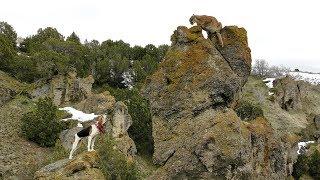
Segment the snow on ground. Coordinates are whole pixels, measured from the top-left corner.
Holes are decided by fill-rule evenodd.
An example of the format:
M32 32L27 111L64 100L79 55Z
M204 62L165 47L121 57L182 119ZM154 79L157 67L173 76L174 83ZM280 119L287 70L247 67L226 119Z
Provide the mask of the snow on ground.
M299 142L298 145L298 149L297 154L300 154L300 150L303 146L305 149L307 145L311 143L315 143L315 141L308 141L306 142Z
M273 83L276 78L267 78L263 80L263 81L267 86L269 89L273 88ZM268 92L269 96L271 96L275 93L272 92Z
M303 72L299 72L293 71L295 72L289 72L289 75L293 77L294 79L298 80L302 80L310 83L315 85L320 84L320 74L318 73L311 73Z
M72 117L71 118L67 118L63 119L62 120L66 121L72 119L77 120L82 122L92 120L97 117L99 116L94 114L95 113L88 114L73 108L74 107L65 107L63 108L59 108L59 110L63 110L68 112L68 113L72 114ZM78 125L79 127L79 124Z
M130 91L133 87L133 79L134 79L132 75L129 71L127 71L122 74L123 81L120 83L123 83ZM134 73L133 74L134 76Z
M273 81L277 78L267 78L262 81L270 88L273 88Z
M301 72L292 71L292 72L287 73L296 80L302 80L310 83L315 85L320 84L320 75L319 73L315 73ZM273 88L273 81L277 78L267 78L262 81L269 87L267 88ZM268 94L271 95L271 92Z

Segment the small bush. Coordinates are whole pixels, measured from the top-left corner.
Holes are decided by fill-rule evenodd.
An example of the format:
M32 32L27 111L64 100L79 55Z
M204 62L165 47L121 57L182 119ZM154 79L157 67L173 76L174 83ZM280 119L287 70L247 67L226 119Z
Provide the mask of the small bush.
M105 138L101 138L101 142L99 144L97 149L100 157L100 168L106 177L106 179L122 179L131 180L140 179L139 172L137 168L133 162L128 162L126 158L121 152L116 149L114 149L115 144L113 140L108 136L103 137Z
M293 174L294 179L298 179L303 175L309 175L313 178L316 179L320 179L320 154L318 150L316 150L309 156L303 155L299 155L297 161L293 166L293 171L292 176Z
M308 166L308 158L307 156L302 154L303 155L299 155L297 161L293 166L293 171L292 175L295 179L299 179L302 175L307 174L308 174L309 167Z
M309 174L315 179L320 179L320 154L318 150L315 150L311 156L310 155L308 166L309 164Z
M44 147L49 147L54 146L59 134L66 127L65 123L58 120L57 115L58 109L53 103L51 99L47 98L41 99L36 103L36 108L32 111L28 113L23 115L22 120L22 127L21 125L22 132L26 137L28 139Z
M258 117L263 117L263 111L261 107L255 104L253 104L249 102L245 101L241 101L236 107L235 110L237 114L241 119L246 121L253 120Z

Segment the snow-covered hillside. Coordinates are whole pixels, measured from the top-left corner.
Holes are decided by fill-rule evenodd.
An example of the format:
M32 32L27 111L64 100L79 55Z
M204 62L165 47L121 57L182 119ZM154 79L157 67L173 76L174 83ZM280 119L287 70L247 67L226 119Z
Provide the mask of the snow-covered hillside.
M300 80L308 82L314 85L316 85L320 84L320 73L312 73L306 72L293 71L288 73L288 75L289 75L295 79L298 80ZM273 88L273 81L277 79L277 78L267 78L262 81L270 88ZM277 77L279 78L281 77Z
M315 85L320 84L320 75L319 73L315 73L301 72L289 72L289 75L293 77L294 79L298 80L302 80L310 83Z

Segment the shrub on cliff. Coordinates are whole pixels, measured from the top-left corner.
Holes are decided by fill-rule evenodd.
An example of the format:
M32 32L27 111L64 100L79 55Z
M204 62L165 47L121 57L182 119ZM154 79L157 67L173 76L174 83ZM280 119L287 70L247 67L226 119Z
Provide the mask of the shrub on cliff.
M36 108L32 111L28 113L23 115L22 120L22 124L21 129L26 138L44 147L49 147L54 146L59 134L65 127L65 123L59 121L57 115L58 109L53 103L51 99L47 98L41 99L36 103Z
M299 179L302 175L309 175L313 178L316 179L320 179L320 152L317 150L316 150L309 156L303 155L299 155L297 161L293 166L293 172L292 174L295 179Z
M293 171L292 175L295 179L299 179L302 175L307 174L308 174L309 167L308 166L308 158L307 156L302 154L303 155L299 155L297 161L293 166Z
M251 103L251 102L246 101L242 101L236 106L235 110L237 114L241 119L246 121L253 120L258 117L263 117L263 111L261 107L256 104Z
M134 163L135 162L129 162L127 159L121 152L114 148L115 144L113 140L109 137L108 136L104 136L99 143L97 147L100 159L99 165L107 180L108 179L126 179L130 180L139 179L139 173Z
M315 179L320 179L320 152L317 150L315 150L311 156L310 155L308 166L309 164L309 174Z

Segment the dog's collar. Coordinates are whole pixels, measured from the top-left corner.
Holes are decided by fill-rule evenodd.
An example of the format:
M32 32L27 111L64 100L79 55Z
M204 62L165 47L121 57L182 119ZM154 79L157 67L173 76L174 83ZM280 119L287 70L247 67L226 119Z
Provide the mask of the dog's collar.
M98 122L96 123L95 124L95 125L100 133L105 133L105 130L103 125Z

